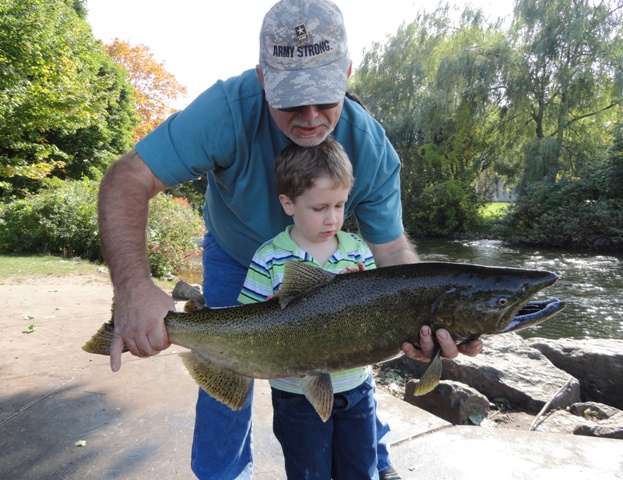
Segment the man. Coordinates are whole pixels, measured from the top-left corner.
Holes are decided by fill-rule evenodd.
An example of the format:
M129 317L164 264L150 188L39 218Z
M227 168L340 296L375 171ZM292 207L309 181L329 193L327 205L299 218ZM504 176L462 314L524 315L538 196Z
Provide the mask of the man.
M111 167L100 184L99 223L104 256L110 269L115 298L115 337L111 350L111 369L119 371L123 344L136 356L152 356L170 346L162 318L175 307L171 298L151 281L145 246L145 231L149 199L168 187L209 174L204 214L208 232L204 244L204 294L208 307L235 305L251 259L260 244L284 230L291 220L282 210L274 184L273 159L291 141L303 146L319 145L332 131L352 160L356 183L346 206L346 215L355 214L361 234L370 247L378 266L415 262L419 259L404 233L401 218L399 178L400 161L380 126L356 103L345 98L346 82L352 70L341 11L328 0L281 0L265 16L260 35L260 65L236 77L216 83L182 111L172 116ZM251 393L243 410L234 412L199 390L191 468L200 479L251 478L252 464L251 433ZM379 433L378 467L382 480L400 478L391 467L387 451L387 425L377 420ZM409 344L402 345L406 355L424 361L432 355L433 343L429 328L424 326L420 350ZM436 333L445 358L454 358L460 350L444 330ZM478 340L459 347L464 354L476 355L483 346Z

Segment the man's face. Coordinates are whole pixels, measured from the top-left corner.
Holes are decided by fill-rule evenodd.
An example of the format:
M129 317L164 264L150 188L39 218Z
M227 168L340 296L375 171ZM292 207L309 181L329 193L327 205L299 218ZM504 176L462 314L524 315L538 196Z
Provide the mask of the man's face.
M323 142L326 138L334 129L340 117L343 105L343 100L336 104L314 105L309 105L286 109L278 109L268 106L274 120L280 130L289 138L298 145L305 147L316 146Z
M305 147L316 146L323 142L326 138L334 129L340 117L343 106L343 99L336 104L309 105L282 109L278 109L274 108L269 105L269 109L274 120L280 130L289 138L298 145ZM264 88L264 79L260 66L257 64L256 71L262 88ZM347 71L347 77L351 75L352 63Z

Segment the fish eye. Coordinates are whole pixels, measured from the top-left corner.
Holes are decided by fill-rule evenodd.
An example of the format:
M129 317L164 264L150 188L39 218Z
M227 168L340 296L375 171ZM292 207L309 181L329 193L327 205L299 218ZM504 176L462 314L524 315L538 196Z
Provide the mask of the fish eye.
M504 296L498 298L497 303L498 307L503 308L507 307L508 306L510 302L508 297Z

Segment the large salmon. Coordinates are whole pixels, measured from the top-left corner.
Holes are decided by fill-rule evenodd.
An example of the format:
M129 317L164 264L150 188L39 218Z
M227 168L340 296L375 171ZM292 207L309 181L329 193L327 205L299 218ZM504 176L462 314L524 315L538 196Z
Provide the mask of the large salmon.
M544 321L562 310L566 304L554 298L539 302L528 301L540 290L556 282L558 276L548 271L481 266L472 264L426 262L394 266L343 275L336 275L299 262L287 262L280 297L266 302L225 308L205 309L190 313L169 312L164 319L170 342L192 350L182 354L184 363L195 380L206 392L233 409L240 409L245 401L253 378L273 378L302 374L305 394L325 421L332 411L333 393L328 373L381 362L401 354L401 344L406 341L418 345L421 325L429 325L433 331L445 328L457 342L474 339L481 335L516 331ZM103 326L83 348L86 352L109 355L114 326L112 320ZM417 394L426 393L437 385L441 376L441 361L438 350L418 386Z

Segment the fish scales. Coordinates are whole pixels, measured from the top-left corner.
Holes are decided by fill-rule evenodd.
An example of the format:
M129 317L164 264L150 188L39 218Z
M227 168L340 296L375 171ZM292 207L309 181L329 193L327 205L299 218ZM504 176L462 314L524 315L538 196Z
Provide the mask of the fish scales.
M186 318L188 314L168 314L166 321L171 341L188 348L208 351L213 362L254 378L272 378L276 376L301 375L345 369L376 362L398 355L403 341L419 342L419 327L430 319L425 306L430 303L430 296L437 296L444 287L437 280L438 288L428 288L428 295L415 295L408 277L398 278L389 276L369 276L356 283L343 281L347 276L335 277L333 282L289 303L286 308L280 309L278 300L262 303L267 307L258 312L257 304L226 309L239 316L215 321L208 320L196 324L197 328L188 328ZM221 309L215 309L215 314L222 314ZM179 318L179 324L172 321Z

